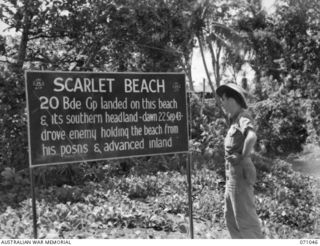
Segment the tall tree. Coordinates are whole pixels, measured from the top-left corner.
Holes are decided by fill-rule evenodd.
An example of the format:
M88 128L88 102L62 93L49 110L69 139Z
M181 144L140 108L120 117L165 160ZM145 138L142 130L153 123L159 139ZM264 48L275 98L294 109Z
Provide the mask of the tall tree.
M196 27L197 32L196 32L204 66L205 68L209 84L214 94L215 88L221 85L221 80L232 57L238 56L238 59L242 40L241 36L232 27L233 23L229 20L236 14L235 10L238 4L236 1L220 0L213 1L203 0L198 3L198 7L195 11ZM214 75L215 84L212 82L204 55L204 50L209 50L212 68ZM216 95L217 103L219 103L219 100Z
M237 19L236 29L240 31L245 32L247 36L246 56L247 60L256 73L256 82L258 88L268 86L269 80L261 80L260 78L263 74L268 75L272 75L284 84L284 77L288 77L289 90L293 89L302 88L302 93L306 96L312 92L305 87L306 82L314 85L307 88L314 88L317 83L314 81L319 81L320 73L317 64L319 64L319 44L318 40L319 26L319 2L315 0L302 1L278 0L276 10L273 14L268 14L263 10L259 1L247 1Z
M190 14L190 18L192 21L192 28L194 31L196 39L197 37L197 42L199 46L204 67L208 81L210 87L214 95L215 91L213 83L211 79L211 75L210 75L205 56L205 39L204 32L205 24L205 20L207 17L209 11L210 3L208 0L204 0L202 1L198 1L194 3L191 15Z
M241 11L236 21L236 29L244 33L246 37L246 44L245 48L246 54L246 62L248 62L255 72L257 77L257 84L260 80L260 76L262 71L266 71L269 73L273 73L277 70L273 61L276 59L278 59L282 49L280 41L276 36L272 29L273 24L267 16L267 13L263 9L260 1L247 1L243 6Z
M22 64L26 61L39 68L49 69L88 70L96 69L101 70L126 71L185 71L191 87L193 91L191 68L191 61L194 42L194 33L189 20L190 6L192 6L192 0L181 0L164 1L149 0L137 1L129 0L107 1L101 0L43 1L17 1L7 0L1 4L4 10L0 18L10 26L23 34L20 39L20 48L16 48L16 55L10 53L12 57L16 57L16 65L22 69Z
M319 66L320 62L320 44L319 40L320 26L320 1L312 0L301 1L283 0L278 7L274 17L275 24L274 30L279 40L280 38L283 50L280 61L284 71L291 77L287 89L297 91L298 90L302 97L318 99L320 95L320 70Z

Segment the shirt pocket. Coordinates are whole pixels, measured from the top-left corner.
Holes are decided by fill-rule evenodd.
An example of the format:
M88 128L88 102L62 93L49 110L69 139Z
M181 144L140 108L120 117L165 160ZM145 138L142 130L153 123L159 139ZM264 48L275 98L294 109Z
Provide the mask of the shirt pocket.
M240 131L234 124L233 126L231 126L229 130L225 139L225 146L228 148L233 147L236 141L237 135L242 133Z
M231 126L227 134L227 137L225 139L225 145L228 147L232 146L234 141L234 137L237 131L237 129L233 126Z

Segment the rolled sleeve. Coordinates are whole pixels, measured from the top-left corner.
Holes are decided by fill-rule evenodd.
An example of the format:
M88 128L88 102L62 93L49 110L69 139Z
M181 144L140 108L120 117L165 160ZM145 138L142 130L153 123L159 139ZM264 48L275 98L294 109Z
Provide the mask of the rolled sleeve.
M241 116L239 120L239 124L240 130L244 136L246 136L249 129L255 131L255 126L254 128L253 121L252 122L251 118L245 116Z

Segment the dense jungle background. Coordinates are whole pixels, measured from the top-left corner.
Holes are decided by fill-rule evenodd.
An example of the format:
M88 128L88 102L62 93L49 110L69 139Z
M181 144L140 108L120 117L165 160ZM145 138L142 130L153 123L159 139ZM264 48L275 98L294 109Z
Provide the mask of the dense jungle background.
M0 165L0 238L32 238L32 213L28 161L27 119L24 77L24 70L100 71L185 72L187 80L190 105L190 151L192 155L192 189L195 238L229 238L223 218L224 170L223 139L227 129L225 118L219 106L219 100L213 92L216 87L228 80L237 81L248 93L251 112L256 120L258 139L253 159L257 169L258 179L255 186L257 210L266 238L320 238L320 195L319 172L320 100L320 2L316 0L277 0L269 9L264 6L265 1L245 0L233 1L223 0L73 0L2 0L0 4L0 20L17 34L0 33L0 136L1 140ZM186 168L186 155L169 155L66 165L35 169L39 238L189 238L189 225ZM192 79L192 56L195 49L200 49L203 58L202 63L206 72L203 76L212 90L205 98L204 93L195 92L194 86L197 82ZM247 77L248 66L255 75L252 80Z

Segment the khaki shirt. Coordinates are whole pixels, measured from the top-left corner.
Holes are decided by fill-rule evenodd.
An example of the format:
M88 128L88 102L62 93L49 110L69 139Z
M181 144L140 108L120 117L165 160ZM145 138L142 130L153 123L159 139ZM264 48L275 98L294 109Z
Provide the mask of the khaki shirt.
M235 118L234 120L230 119L230 127L227 133L224 144L225 146L225 155L226 157L236 153L241 154L243 149L244 141L247 135L248 130L251 129L255 131L255 128L253 124L253 120L248 111L244 110L242 110Z

